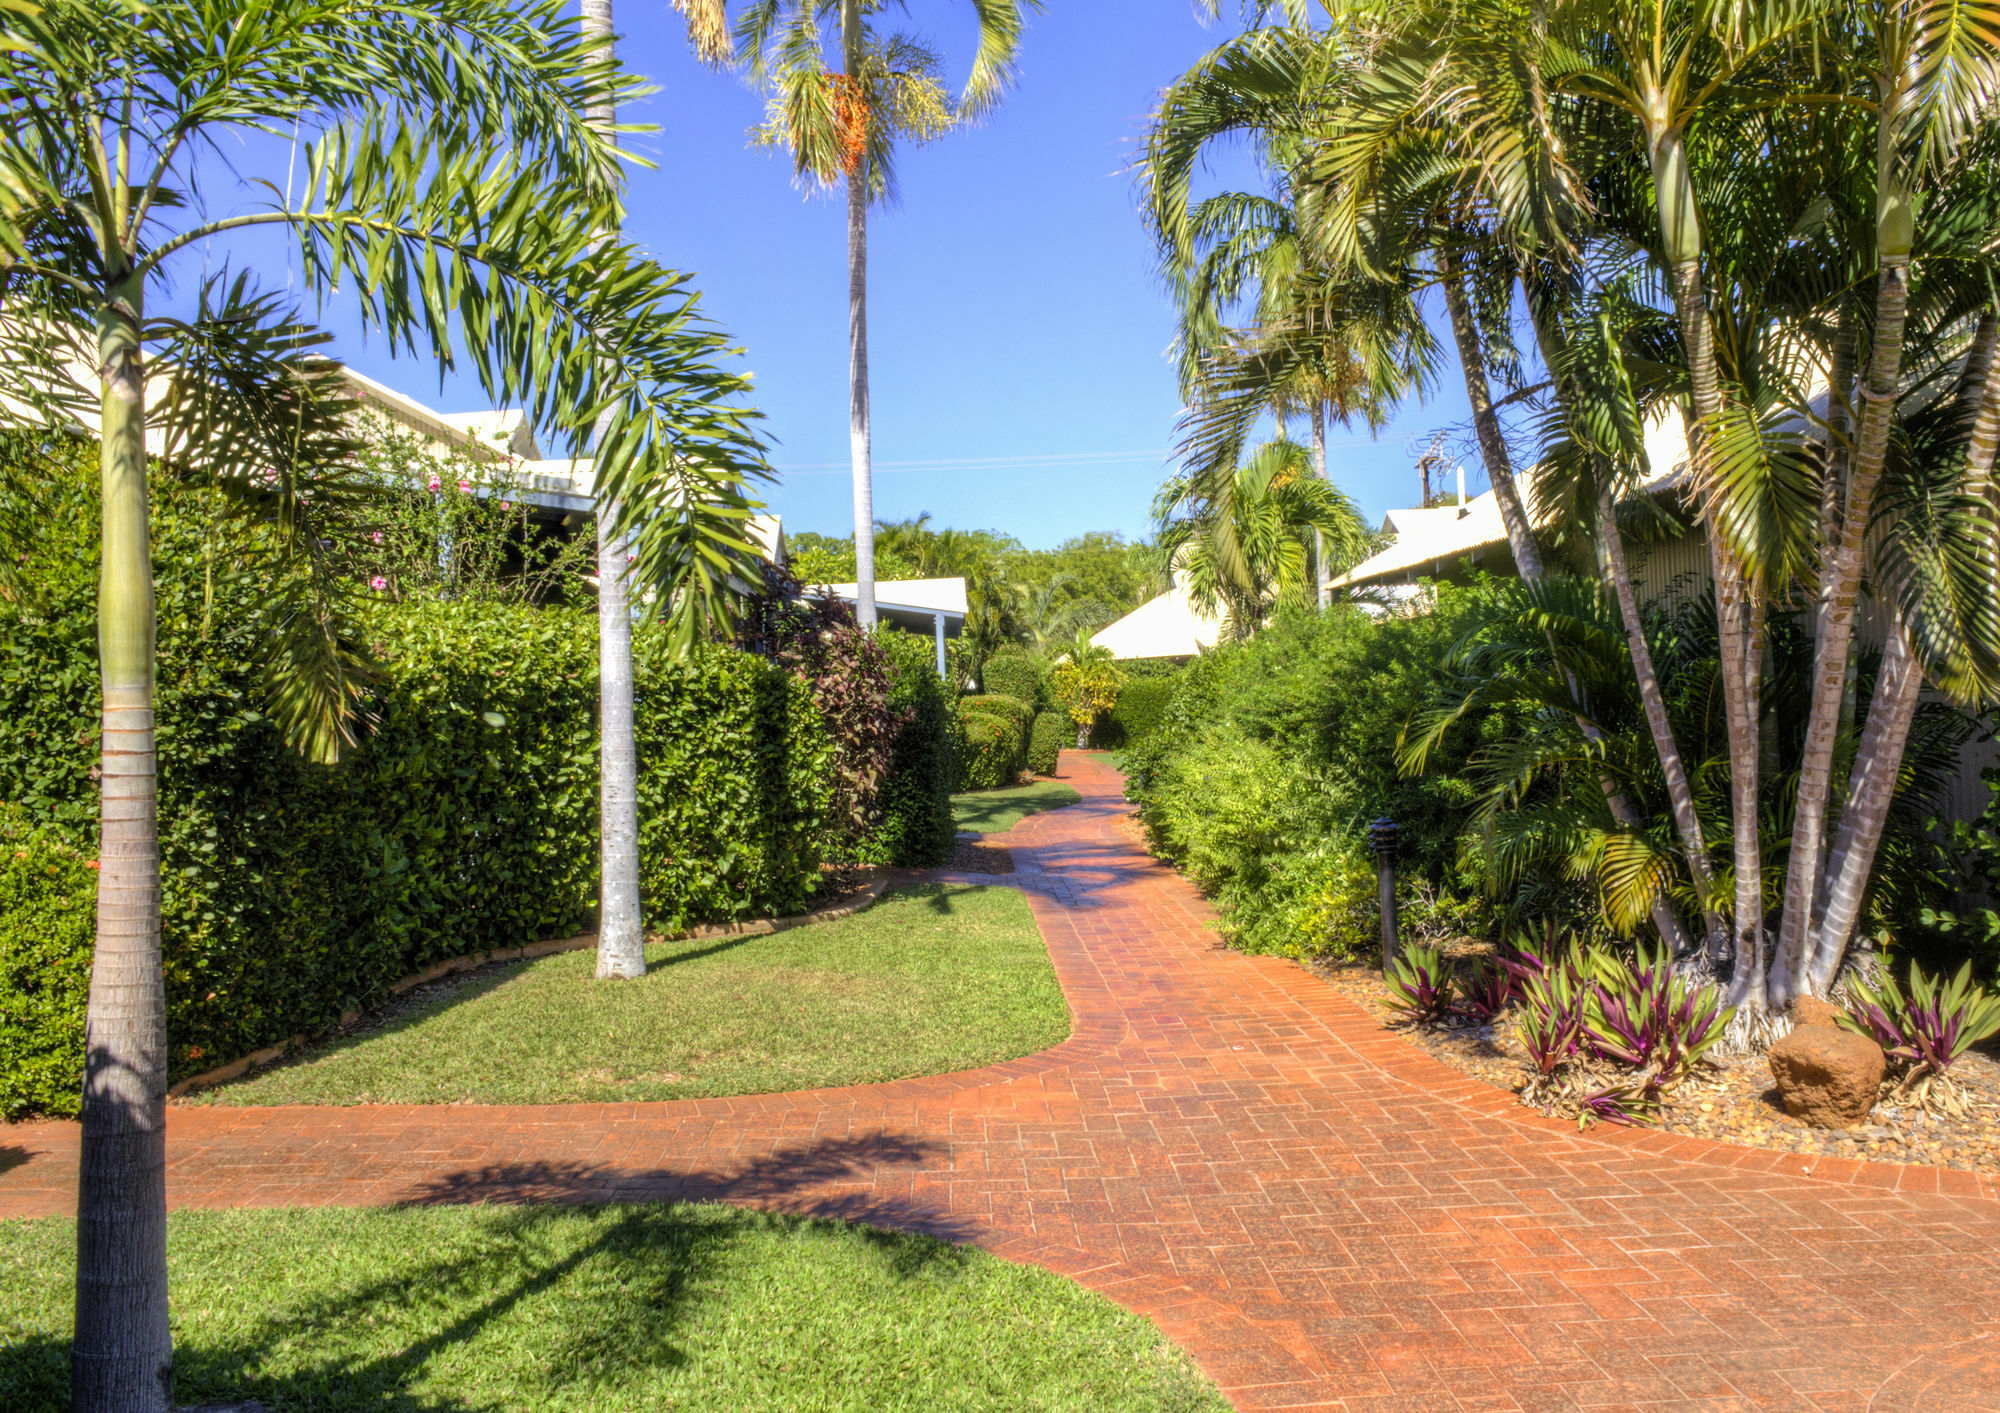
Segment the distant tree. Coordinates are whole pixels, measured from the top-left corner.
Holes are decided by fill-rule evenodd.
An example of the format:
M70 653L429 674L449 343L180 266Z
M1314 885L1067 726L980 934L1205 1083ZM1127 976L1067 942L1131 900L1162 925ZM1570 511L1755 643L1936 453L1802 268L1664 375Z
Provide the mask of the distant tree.
M1316 585L1326 577L1317 560L1323 551L1332 570L1357 561L1369 550L1373 538L1356 507L1344 493L1314 475L1309 449L1284 439L1259 446L1231 477L1220 481L1206 475L1177 477L1166 483L1155 502L1160 549L1195 603L1209 612L1223 612L1231 635L1243 638L1256 630L1277 606L1312 603Z

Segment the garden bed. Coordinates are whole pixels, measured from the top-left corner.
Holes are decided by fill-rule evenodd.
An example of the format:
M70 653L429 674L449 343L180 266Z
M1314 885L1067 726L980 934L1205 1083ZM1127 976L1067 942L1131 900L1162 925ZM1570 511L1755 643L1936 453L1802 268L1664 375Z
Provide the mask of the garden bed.
M1967 1053L1950 1072L1966 1090L1968 1118L1931 1115L1912 1105L1878 1104L1869 1126L1843 1131L1816 1130L1793 1119L1783 1110L1765 1057L1722 1058L1676 1088L1662 1105L1659 1127L1671 1132L1799 1154L1944 1166L2000 1174L2000 1061L1985 1050ZM1489 1025L1456 1020L1434 1025L1410 1025L1386 1005L1387 992L1378 969L1362 963L1318 963L1310 968L1331 987L1357 1004L1386 1029L1394 1030L1454 1069L1511 1092L1518 1092L1531 1071L1515 1034L1512 1012Z

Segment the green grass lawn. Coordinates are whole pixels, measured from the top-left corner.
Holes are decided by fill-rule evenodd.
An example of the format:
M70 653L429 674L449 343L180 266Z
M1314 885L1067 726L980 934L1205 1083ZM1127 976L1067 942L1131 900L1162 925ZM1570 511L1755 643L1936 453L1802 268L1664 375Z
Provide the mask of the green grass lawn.
M177 1404L257 1398L279 1413L355 1410L652 1410L1076 1410L1080 1413L1223 1413L1228 1404L1150 1324L1058 1276L924 1238L847 1225L681 1204L601 1208L495 1207L183 1212L169 1220ZM14 1413L67 1411L67 1346L72 1326L74 1224L55 1219L0 1224L0 1405Z
M954 795L952 801L957 829L962 832L999 833L1008 831L1029 815L1074 804L1081 799L1080 793L1066 783L1043 780L1024 786Z
M784 1091L945 1073L1030 1054L1061 1042L1070 1034L1070 1014L1025 899L1012 888L924 885L891 893L861 915L769 935L648 946L649 975L638 981L597 983L592 953L570 953L486 972L440 1002L209 1093L206 1101L232 1104L489 1103L662 1100Z

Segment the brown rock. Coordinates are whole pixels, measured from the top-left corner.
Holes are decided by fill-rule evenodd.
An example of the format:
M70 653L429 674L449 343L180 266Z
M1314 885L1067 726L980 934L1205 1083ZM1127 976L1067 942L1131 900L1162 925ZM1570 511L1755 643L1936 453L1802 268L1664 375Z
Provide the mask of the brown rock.
M1878 1044L1853 1032L1824 1025L1802 1025L1770 1048L1768 1059L1788 1113L1818 1128L1850 1128L1865 1122L1875 1102L1887 1062Z
M1819 1026L1832 1027L1838 1024L1837 1018L1847 1012L1842 1007L1809 995L1802 995L1794 1001L1790 1014L1795 1026Z

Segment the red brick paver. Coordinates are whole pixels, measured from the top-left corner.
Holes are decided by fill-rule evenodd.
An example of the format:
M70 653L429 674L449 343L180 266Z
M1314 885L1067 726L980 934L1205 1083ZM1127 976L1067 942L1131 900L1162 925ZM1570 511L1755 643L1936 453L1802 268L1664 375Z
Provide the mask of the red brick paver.
M1390 1035L1293 965L1218 950L1198 896L1123 834L1117 776L1097 761L1070 754L1064 764L1085 802L1025 821L1008 840L1076 1019L1072 1039L1043 1054L961 1075L837 1090L686 1103L528 1107L178 1108L171 1111L169 1193L177 1206L375 1204L403 1201L715 1199L931 1231L1060 1271L1153 1318L1247 1410L1858 1410L1957 1413L2000 1406L2000 1187L1962 1172L1819 1160L1614 1128L1585 1135L1542 1119ZM74 1203L75 1128L47 1123L0 1132L0 1217L68 1211Z

